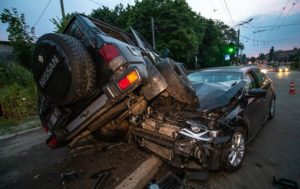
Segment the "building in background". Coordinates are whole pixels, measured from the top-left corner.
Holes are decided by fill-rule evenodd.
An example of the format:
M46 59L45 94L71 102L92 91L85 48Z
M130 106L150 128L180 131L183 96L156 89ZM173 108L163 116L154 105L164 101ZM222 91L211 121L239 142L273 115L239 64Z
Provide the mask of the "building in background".
M5 63L9 63L14 61L15 59L13 53L13 48L11 47L9 42L7 41L0 41L0 61Z

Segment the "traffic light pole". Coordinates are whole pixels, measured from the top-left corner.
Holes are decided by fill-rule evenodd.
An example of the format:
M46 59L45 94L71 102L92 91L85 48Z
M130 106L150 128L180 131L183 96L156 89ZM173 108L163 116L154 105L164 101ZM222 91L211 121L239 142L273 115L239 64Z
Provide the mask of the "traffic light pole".
M239 51L240 37L240 29L238 29L237 34L237 43L236 48L237 46L236 50L237 48L236 53L237 60L238 62L239 55Z

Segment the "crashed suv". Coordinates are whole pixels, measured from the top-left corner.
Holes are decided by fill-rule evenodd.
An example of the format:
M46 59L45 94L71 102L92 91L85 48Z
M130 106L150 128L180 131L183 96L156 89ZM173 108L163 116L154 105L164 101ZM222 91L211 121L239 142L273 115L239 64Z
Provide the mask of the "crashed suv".
M80 141L92 135L104 140L110 140L127 137L134 138L137 144L155 153L175 167L185 168L217 170L223 168L232 171L239 167L243 159L246 147L246 142L252 138L260 126L269 118L274 117L275 105L275 94L271 80L257 69L252 67L244 68L237 67L229 68L216 68L193 73L187 76L182 64L168 58L163 58L157 54L143 38L132 28L130 33L95 19L77 13L71 20L62 34L46 34L39 38L34 51L32 68L38 89L38 106L40 118L43 126L48 133L47 145L52 148L67 145L73 147Z

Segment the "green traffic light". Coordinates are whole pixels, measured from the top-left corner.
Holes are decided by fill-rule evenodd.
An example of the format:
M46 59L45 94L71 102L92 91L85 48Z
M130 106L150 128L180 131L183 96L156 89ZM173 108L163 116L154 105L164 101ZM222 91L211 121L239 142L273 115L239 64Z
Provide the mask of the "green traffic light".
M229 48L228 51L229 53L233 53L234 52L234 48Z

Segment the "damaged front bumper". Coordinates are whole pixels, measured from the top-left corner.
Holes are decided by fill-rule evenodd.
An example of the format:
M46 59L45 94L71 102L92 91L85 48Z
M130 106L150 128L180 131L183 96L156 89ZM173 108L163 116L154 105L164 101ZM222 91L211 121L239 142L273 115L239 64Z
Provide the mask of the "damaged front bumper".
M230 133L226 134L223 130L209 130L206 128L201 128L198 130L194 131L187 128L181 128L175 125L171 125L167 123L159 123L153 120L147 120L142 123L142 128L134 128L133 133L139 145L162 157L166 161L173 166L180 168L193 169L202 170L200 169L218 170L222 165L223 160L227 157L228 152L229 142L231 140Z

